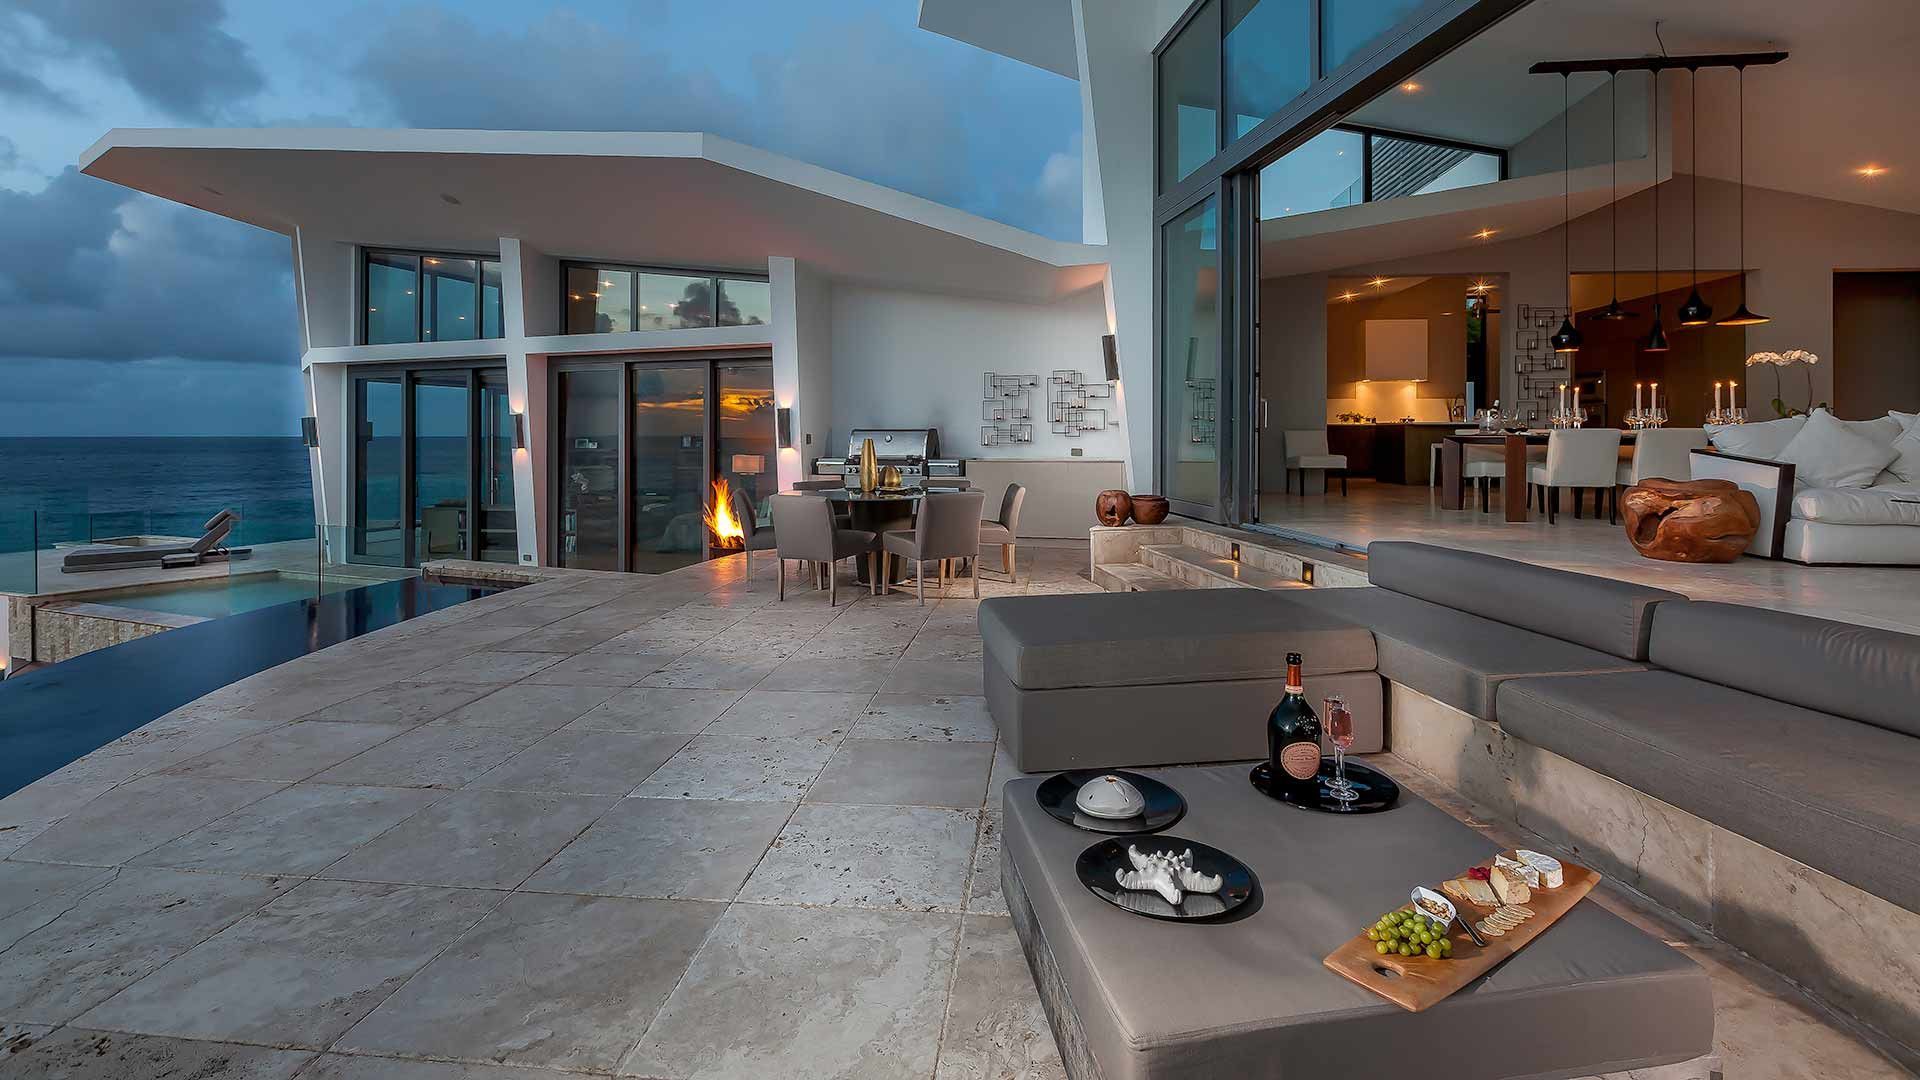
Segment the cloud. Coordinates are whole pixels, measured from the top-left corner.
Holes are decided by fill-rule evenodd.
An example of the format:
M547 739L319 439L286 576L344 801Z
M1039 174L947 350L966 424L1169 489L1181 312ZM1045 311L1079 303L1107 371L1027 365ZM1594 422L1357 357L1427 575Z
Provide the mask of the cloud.
M289 247L286 238L113 186L67 168L38 193L0 189L0 326L0 365L20 358L119 359L167 357L292 366L298 354Z
M141 0L136 9L112 0L16 0L18 8L38 21L58 45L121 78L145 101L178 117L195 122L210 122L227 115L265 88L265 79L245 44L219 27L226 15L223 0Z
M37 107L61 114L72 115L79 113L79 107L72 99L51 87L41 80L0 59L0 98L25 107ZM16 44L9 41L0 41L0 47L18 55Z
M8 392L0 397L0 436L258 435L287 436L298 432L298 418L305 413L304 384L296 365L273 366L163 357L124 361L57 359L0 360ZM85 476L52 479L86 483ZM0 485L0 500L10 494Z

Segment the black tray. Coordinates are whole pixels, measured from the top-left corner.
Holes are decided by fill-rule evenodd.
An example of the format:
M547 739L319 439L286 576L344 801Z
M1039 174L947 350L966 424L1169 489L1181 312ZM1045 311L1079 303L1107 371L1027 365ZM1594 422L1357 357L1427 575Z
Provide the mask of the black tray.
M1401 792L1397 783L1379 771L1366 765L1348 760L1345 766L1347 778L1354 788L1358 797L1350 802L1342 802L1333 798L1328 787L1333 775L1333 757L1322 757L1316 798L1310 801L1298 800L1272 787L1270 765L1265 762L1256 765L1250 773L1250 779L1255 789L1287 805L1302 809L1344 814L1361 814L1382 812L1395 806Z
M1169 921L1195 921L1221 918L1241 907L1253 896L1256 882L1250 869L1236 858L1206 844L1174 836L1156 835L1108 838L1088 847L1078 858L1075 868L1083 885L1095 895L1132 914ZM1223 885L1217 894L1187 894L1179 907L1167 903L1157 892L1121 889L1116 880L1116 871L1134 869L1126 851L1130 844L1146 852L1192 850L1195 871L1223 876Z
M1183 797L1167 784L1139 774L1121 770L1072 770L1055 774L1043 782L1036 791L1037 802L1046 812L1060 821L1087 831L1110 834L1152 833L1169 827L1181 819L1187 808ZM1145 799L1145 808L1141 814L1126 819L1105 819L1083 813L1075 806L1075 797L1083 784L1106 775L1115 775L1135 785Z

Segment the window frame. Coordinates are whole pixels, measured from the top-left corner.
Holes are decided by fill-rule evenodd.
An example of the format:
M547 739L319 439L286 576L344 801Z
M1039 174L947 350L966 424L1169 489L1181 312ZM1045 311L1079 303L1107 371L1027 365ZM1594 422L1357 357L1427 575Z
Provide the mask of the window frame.
M421 260L427 257L474 261L477 267L475 303L476 335L473 339L444 339L481 341L504 340L505 322L505 262L499 253L488 254L480 252L406 248L371 245L357 245L357 297L354 341L358 345L384 345L429 344L443 339L423 337L421 324L425 289L422 281ZM374 255L411 257L415 260L414 310L412 323L414 336L410 341L373 343L369 341L370 259ZM492 263L501 268L501 337L490 338L479 335L485 328L485 276L484 263Z
M567 306L571 295L567 283L568 272L576 268L631 273L629 304L637 319L640 310L639 297L641 275L648 274L706 279L709 283L714 305L712 324L704 327L682 327L658 332L674 332L693 329L716 329L726 325L719 322L720 283L724 280L746 281L770 284L770 275L764 272L621 262L609 260L564 258L559 260L557 301L558 307L558 324L562 336L596 336L598 331L567 331ZM611 332L641 332L636 330Z

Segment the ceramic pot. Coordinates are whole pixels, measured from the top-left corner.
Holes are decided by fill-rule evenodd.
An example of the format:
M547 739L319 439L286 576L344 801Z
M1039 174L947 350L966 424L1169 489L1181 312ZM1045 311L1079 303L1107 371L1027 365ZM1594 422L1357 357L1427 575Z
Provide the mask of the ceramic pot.
M1156 525L1164 521L1168 515L1170 507L1167 499L1163 496L1147 494L1137 494L1130 497L1133 516L1135 523L1143 525Z
M1108 526L1119 526L1125 524L1133 510L1132 501L1126 492L1116 489L1102 491L1096 498L1095 512L1100 524Z

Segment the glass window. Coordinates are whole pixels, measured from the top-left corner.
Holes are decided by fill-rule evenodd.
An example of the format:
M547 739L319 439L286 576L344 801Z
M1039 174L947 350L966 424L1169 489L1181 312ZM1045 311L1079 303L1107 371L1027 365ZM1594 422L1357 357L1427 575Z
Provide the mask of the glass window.
M760 521L767 522L770 509L766 500L777 491L775 409L771 363L763 362L722 363L716 366L718 439L717 446L718 472L734 490L746 492Z
M559 440L560 518L557 559L562 567L605 570L620 570L619 460L623 411L621 402L622 370L613 367L559 373Z
M1319 211L1358 203L1364 200L1364 135L1341 129L1327 129L1262 169L1259 175L1259 217L1264 220Z
M1403 19L1420 5L1423 0L1321 0L1321 44L1324 71L1331 72L1353 58L1369 43Z
M568 266L566 272L567 301L566 308L566 333L603 333L635 330L633 304L633 272L587 266Z
M638 296L637 329L680 329L714 326L714 282L713 278L647 273L638 274Z
M1169 498L1215 508L1219 492L1220 329L1219 314L1220 263L1216 201L1210 198L1163 227L1162 447L1163 489Z
M645 363L633 368L632 512L634 533L630 569L636 572L658 573L703 560L709 536L703 513L707 501L707 364Z
M423 284L420 340L471 340L478 337L477 312L476 304L478 264L476 260L426 256L421 259Z
M1312 21L1311 7L1314 0L1226 0L1223 53L1227 115L1231 123L1230 139L1242 136L1305 90L1311 81Z
M387 565L403 565L405 557L402 528L404 448L402 430L404 387L401 377L397 376L356 380L355 492L352 549L357 560Z
M482 281L481 285L482 301L481 337L489 339L504 337L503 314L502 273L500 262L482 261L481 266Z
M414 555L416 563L431 559L466 558L468 554L469 518L469 412L468 373L464 370L417 374L413 385Z
M486 370L479 373L480 403L479 459L480 479L479 555L482 560L512 563L518 559L513 460L514 420L509 398L507 373L503 370Z
M1498 182L1501 178L1501 159L1499 154L1389 135L1371 134L1371 186L1368 196L1369 201L1423 194Z
M1218 0L1209 0L1158 57L1159 92L1158 120L1160 145L1158 170L1161 190L1166 190L1212 158L1218 148L1218 122L1220 70L1220 29Z
M770 282L745 279L721 278L719 282L717 325L762 325L772 323Z
M418 340L417 296L418 256L382 253L368 253L366 269L366 344L414 342Z

